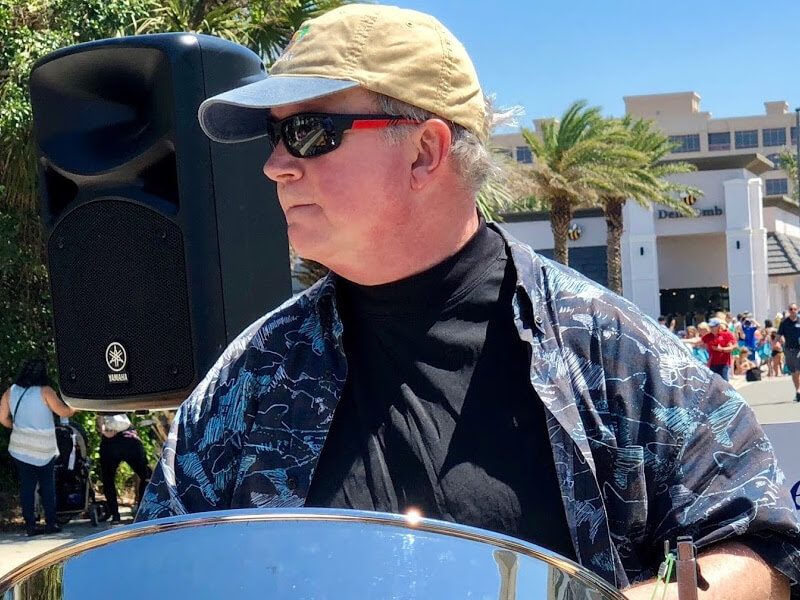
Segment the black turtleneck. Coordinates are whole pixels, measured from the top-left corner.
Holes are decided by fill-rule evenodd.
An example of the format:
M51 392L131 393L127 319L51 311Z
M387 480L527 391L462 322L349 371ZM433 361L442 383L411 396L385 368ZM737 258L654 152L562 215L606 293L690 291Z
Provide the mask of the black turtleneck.
M379 286L363 286L339 279L337 301L344 326L344 345L348 363L347 381L309 491L306 506L350 508L402 513L413 507L428 517L481 527L530 541L574 559L541 402L529 382L529 351L516 332L511 303L516 279L501 236L482 223L477 233L457 254L426 271L403 280Z

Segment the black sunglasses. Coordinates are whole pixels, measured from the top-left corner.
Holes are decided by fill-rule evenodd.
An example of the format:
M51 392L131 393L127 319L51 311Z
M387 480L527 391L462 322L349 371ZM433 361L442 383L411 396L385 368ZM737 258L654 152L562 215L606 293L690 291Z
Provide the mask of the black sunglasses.
M271 119L268 123L268 137L274 150L282 139L290 155L300 158L309 158L319 156L332 151L340 145L345 131L350 130L383 128L397 125L418 124L420 121L388 115L373 115L312 113L301 113L276 121Z

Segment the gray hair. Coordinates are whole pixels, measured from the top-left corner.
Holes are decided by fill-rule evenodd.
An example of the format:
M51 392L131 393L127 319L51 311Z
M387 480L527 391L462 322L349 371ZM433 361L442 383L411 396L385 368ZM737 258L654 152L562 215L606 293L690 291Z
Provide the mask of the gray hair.
M436 118L440 118L448 124L452 135L450 153L456 171L467 188L476 193L490 177L498 175L500 169L500 165L488 146L472 131L428 111L382 94L376 94L379 109L385 114L420 121ZM498 116L489 98L485 97L487 130L498 122ZM398 141L406 135L408 128L401 126L387 128L385 131L388 138L393 141Z

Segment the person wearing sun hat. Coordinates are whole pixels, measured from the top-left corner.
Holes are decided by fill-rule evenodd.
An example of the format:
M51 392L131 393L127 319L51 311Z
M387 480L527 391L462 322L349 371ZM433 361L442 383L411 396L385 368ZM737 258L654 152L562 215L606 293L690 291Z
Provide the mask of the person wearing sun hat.
M179 411L136 520L210 510L263 507L326 507L403 513L413 509L425 516L484 528L533 542L579 563L636 598L650 597L665 543L687 533L699 543L702 574L717 597L761 598L767 588L780 598L800 576L797 549L800 530L769 443L744 400L682 347L682 342L629 302L569 269L541 257L493 223L485 223L476 209L477 192L494 168L487 135L496 118L464 46L436 18L416 11L370 4L348 4L304 23L265 79L205 100L197 114L207 136L221 144L261 138L273 149L262 170L275 183L294 250L332 270L324 279L251 325L229 347Z
M708 321L710 332L703 336L702 340L705 344L709 352L709 368L727 381L730 379L731 359L731 353L737 346L736 340L720 318L714 317Z
M755 356L756 348L756 333L761 326L761 325L748 310L742 314L741 329L744 339L744 346L750 350L751 355Z

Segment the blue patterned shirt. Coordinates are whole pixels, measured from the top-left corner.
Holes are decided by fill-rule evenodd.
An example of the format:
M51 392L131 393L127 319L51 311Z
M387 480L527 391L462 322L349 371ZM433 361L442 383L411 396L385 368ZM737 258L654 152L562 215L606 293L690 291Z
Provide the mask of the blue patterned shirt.
M506 241L518 279L512 308L517 331L530 348L530 382L544 405L549 435L572 541L580 563L619 588L651 578L665 541L689 534L700 547L742 535L765 560L797 583L800 573L800 526L770 443L744 399L723 380L697 361L678 339L627 301L570 269L543 258L493 225ZM335 301L336 275L330 275L253 324L234 341L179 410L136 519L140 521L179 514L235 508L302 506L347 376L341 324ZM800 598L800 585L791 589Z

